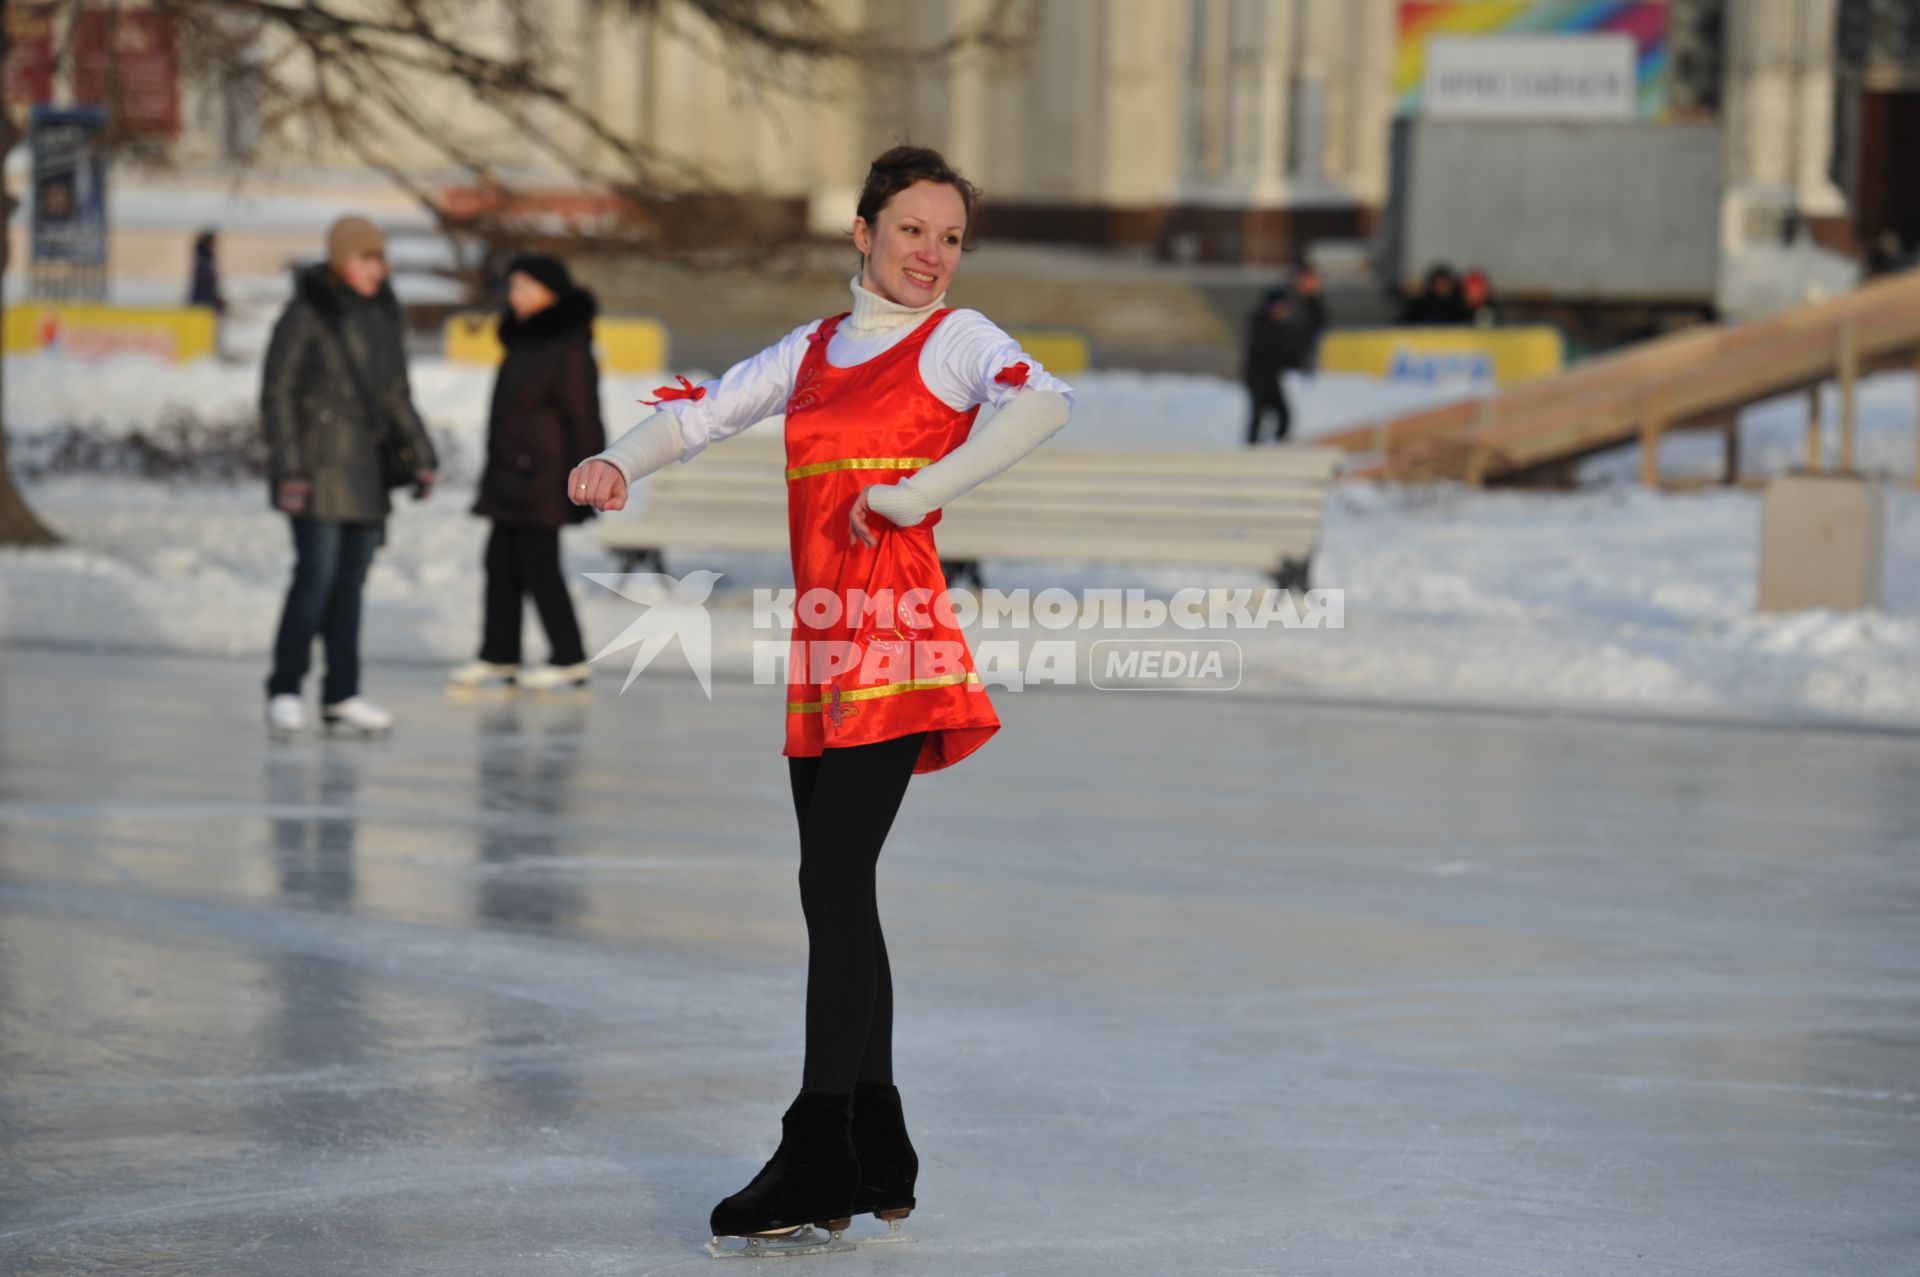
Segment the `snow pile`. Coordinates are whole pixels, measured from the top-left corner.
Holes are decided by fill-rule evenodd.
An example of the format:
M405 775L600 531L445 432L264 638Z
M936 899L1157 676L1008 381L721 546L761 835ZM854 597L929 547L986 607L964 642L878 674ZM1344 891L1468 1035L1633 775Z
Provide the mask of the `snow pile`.
M1345 629L1241 632L1245 687L1343 696L1748 714L1819 715L1920 724L1920 500L1903 485L1890 486L1886 608L1861 614L1755 615L1760 497L1747 490L1660 494L1609 478L1637 474L1637 459L1616 455L1587 464L1592 485L1570 495L1344 484L1331 493L1314 584L1345 590ZM28 484L33 505L70 540L53 552L0 551L0 642L161 648L238 657L263 666L292 555L286 530L258 483L181 485L62 475ZM492 377L490 371L423 359L414 365L415 396L433 428L459 443L464 462L429 503L402 502L370 581L365 644L373 662L464 660L477 646L484 525L467 514ZM82 422L105 433L137 431L176 409L223 421L252 413L258 368L209 362L174 368L134 358L83 368L35 356L8 360L5 407L15 438ZM1217 378L1111 372L1078 377L1082 412L1056 446L1237 448L1244 429L1244 392ZM988 584L1004 589L1145 587L1163 597L1188 586L1259 587L1256 576L988 563ZM1916 391L1913 375L1884 375L1863 385L1858 453L1869 470L1911 475ZM714 608L717 665L736 676L751 668L749 586L784 583L784 555L668 564L676 574L703 565L727 573ZM1328 376L1297 383L1297 417L1306 436L1432 400L1432 393ZM1747 468L1783 469L1801 455L1804 405L1798 400L1758 406L1745 418ZM639 614L635 605L581 579L577 584L590 641L605 642ZM663 379L654 374L603 380L604 409L616 429L640 415L635 403ZM1678 437L1662 454L1668 474L1717 472L1719 439ZM575 573L613 570L590 525L566 532L568 563ZM529 620L528 656L546 650ZM657 672L684 678L676 659Z

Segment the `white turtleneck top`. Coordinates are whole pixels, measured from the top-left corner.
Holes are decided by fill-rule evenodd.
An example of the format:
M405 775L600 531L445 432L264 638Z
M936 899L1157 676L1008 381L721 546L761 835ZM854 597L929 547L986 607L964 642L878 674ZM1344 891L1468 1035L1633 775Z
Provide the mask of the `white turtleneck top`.
M921 377L931 394L957 411L980 405L997 411L976 424L968 440L945 457L899 483L869 488L869 505L897 524L911 526L958 495L1006 468L1051 436L1066 420L1074 403L1071 387L1050 374L1010 336L977 311L961 309L946 317L929 339L919 359ZM689 461L706 447L782 411L812 334L823 320L799 326L780 341L699 386L701 397L669 400L594 459L610 462L631 482L675 459ZM866 290L856 276L851 283L854 307L827 345L826 357L837 367L850 367L868 361L906 337L944 303L944 295L924 308L909 308ZM994 379L1019 362L1029 365L1023 385L1009 385Z

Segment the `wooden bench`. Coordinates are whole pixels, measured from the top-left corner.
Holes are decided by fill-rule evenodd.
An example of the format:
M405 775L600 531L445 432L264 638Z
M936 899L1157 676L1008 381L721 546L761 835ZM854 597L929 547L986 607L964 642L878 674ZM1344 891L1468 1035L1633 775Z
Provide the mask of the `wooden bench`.
M1269 573L1281 588L1306 589L1329 484L1341 454L1335 449L1288 445L1229 452L1128 452L1045 446L957 501L944 513L935 533L950 584L983 584L979 565L986 560L1056 561L1250 568ZM665 572L667 550L786 552L788 541L783 454L777 424L771 422L650 477L637 515L603 518L598 535L628 572L645 567Z

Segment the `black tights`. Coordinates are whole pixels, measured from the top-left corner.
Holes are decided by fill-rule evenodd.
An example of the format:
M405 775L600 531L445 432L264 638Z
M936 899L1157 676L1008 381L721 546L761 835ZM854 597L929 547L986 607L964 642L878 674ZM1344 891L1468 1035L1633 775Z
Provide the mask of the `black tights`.
M877 860L919 757L924 732L867 745L827 749L819 756L788 759L801 846L799 884L809 941L803 1091L850 1094L857 1082L891 1084L893 1003L890 968L878 913L875 885Z

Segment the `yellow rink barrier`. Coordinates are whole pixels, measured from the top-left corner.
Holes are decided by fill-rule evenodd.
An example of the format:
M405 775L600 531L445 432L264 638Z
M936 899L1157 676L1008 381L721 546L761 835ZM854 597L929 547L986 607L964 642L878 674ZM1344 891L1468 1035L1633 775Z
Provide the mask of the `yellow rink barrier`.
M604 371L625 373L661 370L668 368L668 334L665 325L654 318L603 316L595 319L593 329L600 362ZM451 362L499 365L505 354L497 336L497 313L460 313L450 316L443 327L443 355Z
M1356 374L1394 381L1442 385L1487 385L1510 386L1561 371L1565 362L1564 342L1559 330L1544 325L1491 329L1445 326L1374 329L1337 329L1326 334L1319 346L1319 368L1324 371Z
M1086 334L1078 330L1061 328L1009 330L1009 334L1027 352L1037 358L1047 371L1064 377L1088 371L1092 362L1091 342Z
M217 343L217 322L213 310L197 307L136 308L107 305L26 300L8 305L1 344L7 354L41 351L79 359L102 359L125 353L142 353L175 362L183 362L215 354Z

